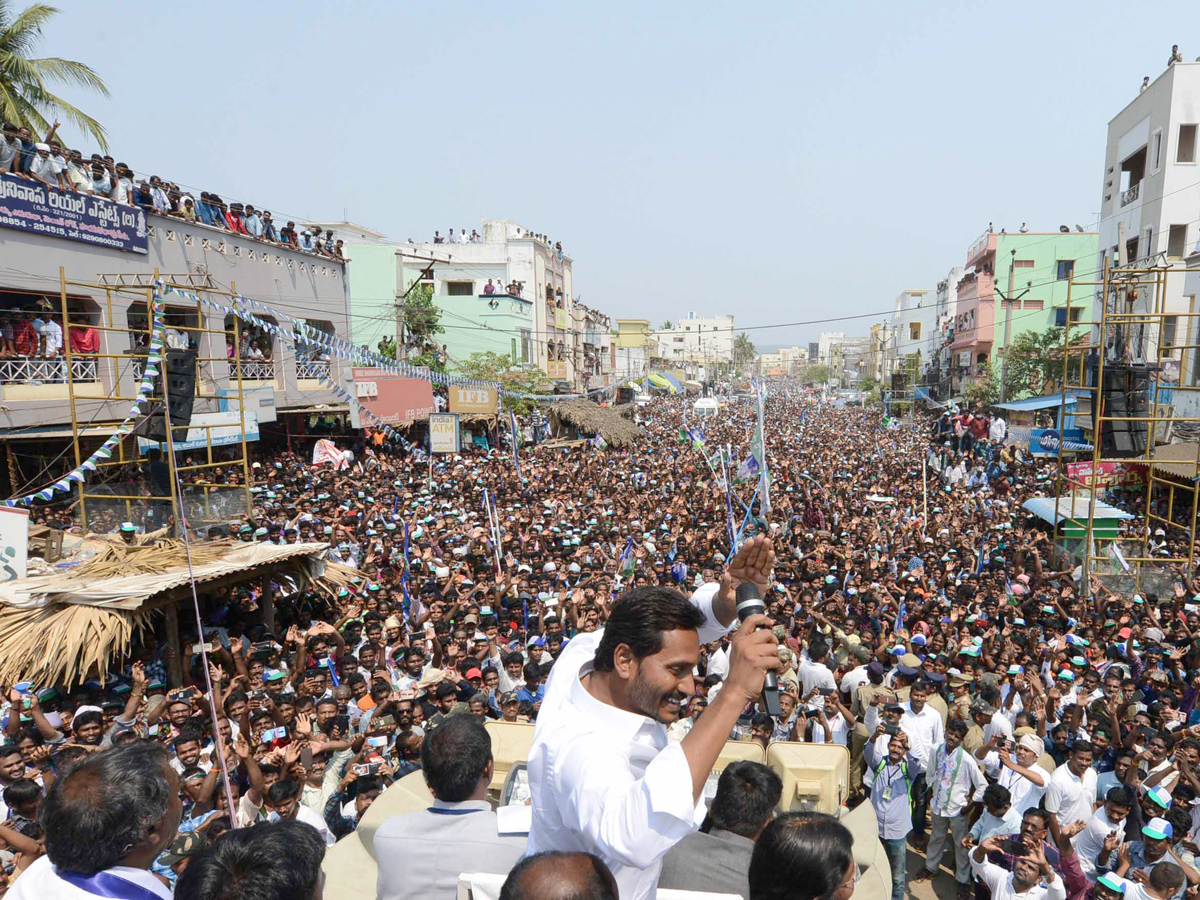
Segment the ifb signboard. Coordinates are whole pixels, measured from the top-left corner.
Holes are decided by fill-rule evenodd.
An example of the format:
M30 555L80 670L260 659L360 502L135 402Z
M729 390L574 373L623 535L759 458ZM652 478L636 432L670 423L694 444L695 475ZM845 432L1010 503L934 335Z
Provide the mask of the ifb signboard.
M498 392L493 389L464 387L452 384L449 388L449 410L454 413L469 414L497 415L498 407Z
M432 453L456 453L460 451L459 418L458 414L452 413L434 413L429 415L430 448Z

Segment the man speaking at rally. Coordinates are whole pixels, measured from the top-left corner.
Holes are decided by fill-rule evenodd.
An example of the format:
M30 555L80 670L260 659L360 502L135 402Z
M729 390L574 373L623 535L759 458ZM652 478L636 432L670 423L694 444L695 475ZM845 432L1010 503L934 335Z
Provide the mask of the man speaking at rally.
M766 594L775 555L769 539L760 535L742 546L718 584L703 585L689 599L668 587L638 587L616 601L604 629L573 637L551 670L528 761L533 818L527 852L584 851L600 856L616 876L622 900L654 897L663 855L682 838L697 830L704 817L703 790L725 743L746 705L759 699L767 672L780 666L776 641L766 615L748 615L732 639L729 673L721 689L681 743L668 743L666 726L677 719L683 702L695 692L693 677L702 644L719 639L737 620L736 588Z

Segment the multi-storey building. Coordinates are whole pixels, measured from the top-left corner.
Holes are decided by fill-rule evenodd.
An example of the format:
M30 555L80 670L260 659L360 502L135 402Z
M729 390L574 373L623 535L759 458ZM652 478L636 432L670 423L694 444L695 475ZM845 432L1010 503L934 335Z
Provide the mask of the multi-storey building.
M254 310L259 319L289 331L287 316L344 339L351 339L345 262L156 212L83 195L66 195L6 174L0 178L0 318L14 324L27 315L61 316L64 296L74 340L71 386L79 428L92 421L123 420L130 402L110 398L135 394L148 327L146 289L156 277L200 290L208 288L235 292L269 307L275 314ZM243 348L255 345L254 359L227 359L226 345L233 340L235 318L169 293L165 299L168 325L174 327L178 342L192 345L199 358L194 413L218 412L237 379L233 368L240 367L243 388L257 388L276 416L345 409L326 379L338 380L342 362L336 355L294 353L292 343L270 330L236 322ZM0 359L0 438L44 440L72 435L72 414L62 355L51 357L48 347L39 345Z

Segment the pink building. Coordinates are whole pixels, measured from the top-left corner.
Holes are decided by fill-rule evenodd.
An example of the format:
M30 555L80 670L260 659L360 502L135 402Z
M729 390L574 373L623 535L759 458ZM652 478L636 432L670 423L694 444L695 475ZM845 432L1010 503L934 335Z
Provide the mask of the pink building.
M951 344L953 381L956 388L964 381L981 374L985 374L995 338L995 309L994 276L998 234L985 232L969 249L965 266L970 270L959 282L957 288L957 312L953 327L953 339Z

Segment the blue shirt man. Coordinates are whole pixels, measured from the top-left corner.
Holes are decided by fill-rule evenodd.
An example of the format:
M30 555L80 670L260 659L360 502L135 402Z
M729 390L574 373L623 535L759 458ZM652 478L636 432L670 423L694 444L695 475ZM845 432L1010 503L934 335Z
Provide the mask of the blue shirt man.
M870 792L870 799L876 814L880 836L892 870L893 880L892 900L903 900L907 868L906 836L912 829L912 784L923 772L919 760L909 752L908 737L903 731L898 731L889 741L886 755L881 758L873 741L869 741L864 749L867 767L863 782Z

